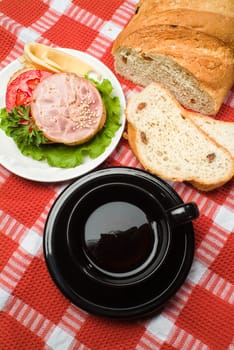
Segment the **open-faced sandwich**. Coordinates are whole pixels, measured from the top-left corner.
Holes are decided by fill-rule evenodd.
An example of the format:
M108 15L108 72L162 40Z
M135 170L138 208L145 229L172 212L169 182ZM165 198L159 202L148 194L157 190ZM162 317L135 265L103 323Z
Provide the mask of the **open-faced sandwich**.
M120 126L121 108L119 98L112 93L113 89L111 82L107 79L99 81L93 79L89 74L94 68L75 57L63 52L38 43L24 45L23 68L18 71L10 78L6 90L6 108L1 108L0 121L0 126L8 136L12 137L20 150L24 154L38 160L46 160L50 165L60 167L73 167L82 163L84 156L97 157L105 150Z

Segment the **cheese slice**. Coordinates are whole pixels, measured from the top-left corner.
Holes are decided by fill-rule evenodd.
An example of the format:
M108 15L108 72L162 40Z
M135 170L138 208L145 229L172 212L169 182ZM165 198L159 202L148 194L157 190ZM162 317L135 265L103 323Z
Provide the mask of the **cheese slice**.
M94 72L100 75L92 66L83 61L76 57L45 45L37 43L29 43L24 45L24 58L26 65L33 66L43 69L43 68L52 72L67 72L74 73L80 76L84 76L89 73Z

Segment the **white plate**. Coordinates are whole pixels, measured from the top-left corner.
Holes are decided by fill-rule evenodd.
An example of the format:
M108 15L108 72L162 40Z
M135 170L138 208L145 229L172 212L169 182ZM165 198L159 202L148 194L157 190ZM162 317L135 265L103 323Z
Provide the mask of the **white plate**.
M73 55L93 66L101 75L101 79L107 78L111 81L113 88L113 94L119 97L122 110L121 117L121 125L113 138L111 143L101 155L95 159L90 159L88 156L84 161L84 163L76 167L67 169L54 167L49 166L47 162L43 161L38 161L23 155L19 150L13 140L9 137L0 129L0 164L13 173L21 177L31 180L43 182L58 182L73 179L82 175L94 169L107 159L116 147L120 140L125 126L125 117L124 113L125 105L125 98L120 84L115 76L106 65L86 53L71 49L65 49L64 47L63 51ZM22 64L17 60L15 60L0 72L1 89L0 94L0 107L5 107L5 99L6 87L9 80L13 73L22 67Z

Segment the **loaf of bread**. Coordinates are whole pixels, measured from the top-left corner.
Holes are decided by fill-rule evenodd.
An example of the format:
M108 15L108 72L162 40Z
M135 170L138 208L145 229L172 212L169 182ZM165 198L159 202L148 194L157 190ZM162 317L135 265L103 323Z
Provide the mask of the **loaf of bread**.
M233 0L199 1L146 0L139 3L135 15L116 39L113 45L112 51L114 58L114 66L117 73L139 85L146 86L152 82L159 82L169 89L180 103L186 107L204 114L212 115L217 114L228 92L234 83L234 4Z
M174 181L187 181L192 183L195 187L205 191L211 190L221 186L232 178L234 174L234 160L230 152L218 143L193 122L189 112L182 107L168 90L156 83L151 83L139 93L133 94L129 99L127 103L126 114L128 123L127 132L127 138L130 146L136 156L144 168L150 172L167 180Z

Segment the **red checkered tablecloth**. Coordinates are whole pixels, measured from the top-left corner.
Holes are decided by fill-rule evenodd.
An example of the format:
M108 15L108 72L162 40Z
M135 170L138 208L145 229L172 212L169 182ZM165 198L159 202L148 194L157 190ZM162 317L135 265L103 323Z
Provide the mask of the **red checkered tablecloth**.
M52 281L45 264L42 248L43 229L47 215L52 205L66 184L47 184L21 179L0 165L0 350L35 350L39 349L68 350L209 350L234 350L234 344L234 192L234 181L230 182L218 190L206 194L195 190L190 185L174 183L173 187L185 201L193 200L198 204L201 215L194 223L196 244L195 258L190 272L184 284L160 313L147 319L130 322L113 321L91 315L76 307L63 296ZM0 70L23 53L24 43L35 41L54 46L58 46L82 50L96 57L113 70L113 59L111 53L111 46L117 34L128 22L135 10L135 0L72 0L0 0ZM140 167L125 141L121 140L117 148L103 166L118 165ZM234 94L231 90L218 116L221 119L234 121ZM118 76L126 95L137 87Z

